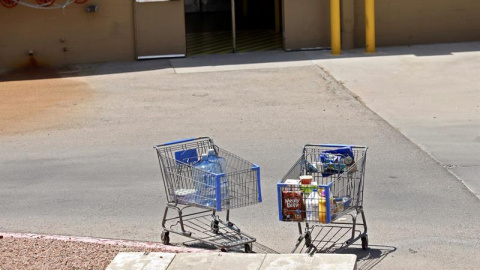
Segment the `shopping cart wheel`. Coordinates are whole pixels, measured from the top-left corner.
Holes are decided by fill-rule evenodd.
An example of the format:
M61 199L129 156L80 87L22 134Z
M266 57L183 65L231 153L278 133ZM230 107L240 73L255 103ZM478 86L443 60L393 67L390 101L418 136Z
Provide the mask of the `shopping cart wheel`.
M361 241L362 249L364 250L368 249L368 235L361 237Z
M219 232L219 225L218 227L219 222L217 220L213 220L211 223L211 229L213 233L218 234Z
M163 231L161 235L161 239L163 244L168 245L170 242L169 236L169 232L167 231Z
M252 248L251 244L245 244L244 250L245 248L245 253L252 253Z
M240 232L240 230L234 223L230 222L228 222L228 227L237 232Z

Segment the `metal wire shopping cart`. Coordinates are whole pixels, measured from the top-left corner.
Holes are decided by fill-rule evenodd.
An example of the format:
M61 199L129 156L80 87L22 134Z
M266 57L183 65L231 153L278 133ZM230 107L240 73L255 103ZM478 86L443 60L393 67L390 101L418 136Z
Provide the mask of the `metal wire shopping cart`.
M360 239L363 250L368 248L367 226L363 206L364 177L365 173L366 155L368 147L324 144L320 145L308 144L304 146L302 155L290 170L277 185L279 216L280 221L291 222L297 222L300 235L292 252L304 252L312 254L318 252L339 252ZM358 222L357 217L361 214L362 222ZM306 225L302 233L302 223ZM303 246L299 248L303 241Z
M163 244L169 244L170 238L168 233L172 232L217 247L223 250L243 245L246 252L251 252L253 243L256 239L240 231L238 227L229 220L230 209L238 208L262 202L260 179L260 167L245 160L215 145L212 139L208 137L200 137L171 142L155 146L159 162L168 203L165 210L162 222L163 231L161 236ZM216 155L225 159L226 163L226 171L222 173L213 173L199 169L194 166L199 160L202 155L208 153L210 149L214 150ZM226 210L226 218L224 222L215 212ZM178 215L171 217L167 216L169 209L176 211Z

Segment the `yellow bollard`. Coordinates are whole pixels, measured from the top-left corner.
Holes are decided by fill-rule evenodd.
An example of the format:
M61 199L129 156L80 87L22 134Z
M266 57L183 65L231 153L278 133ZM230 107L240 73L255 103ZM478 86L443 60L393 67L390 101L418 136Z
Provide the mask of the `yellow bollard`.
M341 38L340 17L340 0L330 0L330 4L331 32L331 52L333 55L337 55L341 54Z
M365 13L366 35L366 52L369 53L375 53L375 0L365 0Z

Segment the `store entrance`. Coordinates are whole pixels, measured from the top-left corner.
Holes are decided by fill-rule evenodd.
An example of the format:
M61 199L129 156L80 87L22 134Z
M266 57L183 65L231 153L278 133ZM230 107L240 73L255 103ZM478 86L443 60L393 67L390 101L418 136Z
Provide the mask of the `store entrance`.
M187 56L207 54L216 54L229 53L233 52L233 40L232 9L231 0L185 0L186 39L187 43Z
M281 0L236 0L235 4L236 30L236 42L237 52L242 52L261 51L282 49L283 45L281 23Z
M186 39L188 56L207 54L220 54L236 52L243 52L260 51L282 49L283 45L280 15L281 13L280 0L185 0Z

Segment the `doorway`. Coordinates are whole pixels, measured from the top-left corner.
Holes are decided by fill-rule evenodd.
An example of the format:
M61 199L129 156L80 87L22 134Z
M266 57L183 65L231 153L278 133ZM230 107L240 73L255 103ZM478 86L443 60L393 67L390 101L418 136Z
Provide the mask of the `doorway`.
M247 52L256 51L275 50L283 48L283 44L281 24L281 0L185 0L185 20L187 56L207 54L222 54L236 52Z
M283 49L282 27L281 20L281 0L235 0L235 7L236 35L236 44L237 52L243 52L262 51Z
M185 0L186 41L187 45L187 55L217 54L230 53L233 51L232 21L232 11L231 0Z

